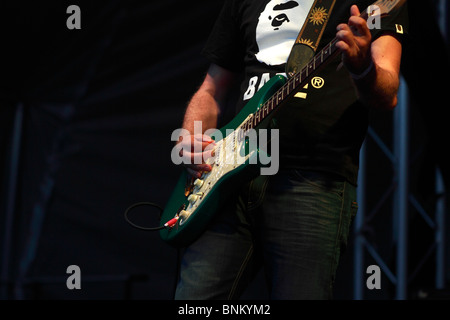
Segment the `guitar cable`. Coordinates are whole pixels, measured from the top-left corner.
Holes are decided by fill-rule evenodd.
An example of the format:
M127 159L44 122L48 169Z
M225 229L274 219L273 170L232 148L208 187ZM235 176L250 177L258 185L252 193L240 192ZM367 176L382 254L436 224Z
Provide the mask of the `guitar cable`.
M169 228L173 227L176 223L178 219L178 215L163 225L158 227L143 227L136 224L131 221L128 216L130 211L138 207L145 206L149 206L157 208L160 212L159 219L161 219L161 215L164 209L155 203L151 202L139 202L130 206L125 210L124 215L125 220L133 227L145 231L156 231L160 230L164 228ZM176 249L176 265L175 278L173 290L173 299L175 299L176 288L179 278L180 267L181 261L181 256L180 249Z
M124 215L125 220L132 226L140 230L147 231L157 231L165 228L169 228L173 227L176 223L178 219L178 216L175 217L167 222L163 225L158 227L143 227L136 224L131 221L128 216L131 210L135 209L135 208L143 206L148 206L155 207L160 210L159 218L161 218L161 214L163 210L160 206L155 203L151 202L139 202L132 205L125 210Z

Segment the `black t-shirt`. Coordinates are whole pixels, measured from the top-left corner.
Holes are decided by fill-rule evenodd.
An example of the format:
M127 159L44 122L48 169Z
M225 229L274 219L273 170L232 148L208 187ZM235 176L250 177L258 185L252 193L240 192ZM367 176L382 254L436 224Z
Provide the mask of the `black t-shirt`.
M280 167L330 172L339 175L356 185L359 160L359 150L366 134L368 123L368 110L360 102L350 76L345 67L339 67L340 58L329 63L293 98L276 113L275 122L280 132ZM239 111L269 79L277 74L284 74L286 60L312 5L315 0L226 0L205 47L203 53L211 62L235 72L243 72L244 77L237 107ZM317 51L330 42L336 36L336 26L340 23L348 21L351 5L356 2L361 12L374 1L338 0L335 5ZM371 30L374 40L386 31L401 33L406 31L406 22L405 9L398 14L381 19L381 28L375 28Z

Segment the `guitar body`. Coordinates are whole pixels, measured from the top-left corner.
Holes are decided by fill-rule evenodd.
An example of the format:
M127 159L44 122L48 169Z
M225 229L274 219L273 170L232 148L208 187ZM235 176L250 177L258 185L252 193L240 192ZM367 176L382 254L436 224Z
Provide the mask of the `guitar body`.
M205 174L194 183L185 169L180 176L172 193L162 213L160 226L162 226L168 221L176 217L178 218L176 224L169 228L160 229L160 237L166 242L177 247L186 246L195 240L205 229L216 213L226 202L232 193L245 182L257 176L262 165L257 159L263 151L257 148L249 146L249 141L245 139L239 139L239 134L243 123L247 120L280 88L286 83L286 77L278 75L269 80L253 97L237 115L226 125L211 135L216 144L215 159L211 159L212 171ZM270 118L269 118L257 126L257 129L267 128Z

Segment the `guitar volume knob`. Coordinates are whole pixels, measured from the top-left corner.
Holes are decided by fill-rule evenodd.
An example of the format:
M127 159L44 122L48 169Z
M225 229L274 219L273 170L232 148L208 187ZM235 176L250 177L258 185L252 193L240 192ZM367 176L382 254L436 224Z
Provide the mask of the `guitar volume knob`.
M190 216L191 214L192 213L184 210L182 210L179 214L179 220L178 218L179 224L179 225L183 225Z
M197 201L198 197L198 195L192 194L188 196L187 200L191 203L195 203Z
M200 179L196 179L194 182L194 185L198 187L199 188L201 188L202 184L203 186L204 181Z

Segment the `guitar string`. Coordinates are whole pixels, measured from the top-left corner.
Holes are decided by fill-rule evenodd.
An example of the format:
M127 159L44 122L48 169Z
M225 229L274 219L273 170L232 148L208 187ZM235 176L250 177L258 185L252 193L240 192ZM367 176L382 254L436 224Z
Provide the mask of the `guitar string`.
M290 78L278 89L276 93L271 96L251 117L244 121L239 127L245 132L259 125L262 119L266 118L271 113L279 106L279 100L284 101L286 97L292 95L295 91L301 87L303 83L317 71L319 67L323 65L328 59L332 57L335 52L335 46L338 41L336 37L331 41L318 53L299 71ZM318 60L320 60L319 66L315 66ZM313 69L313 73L309 73L309 69ZM281 100L279 96L280 92L282 96ZM284 92L286 92L286 96L283 97ZM265 116L263 111L267 112ZM303 79L303 73L305 76ZM299 82L296 85L295 82ZM292 91L290 88L292 85Z

